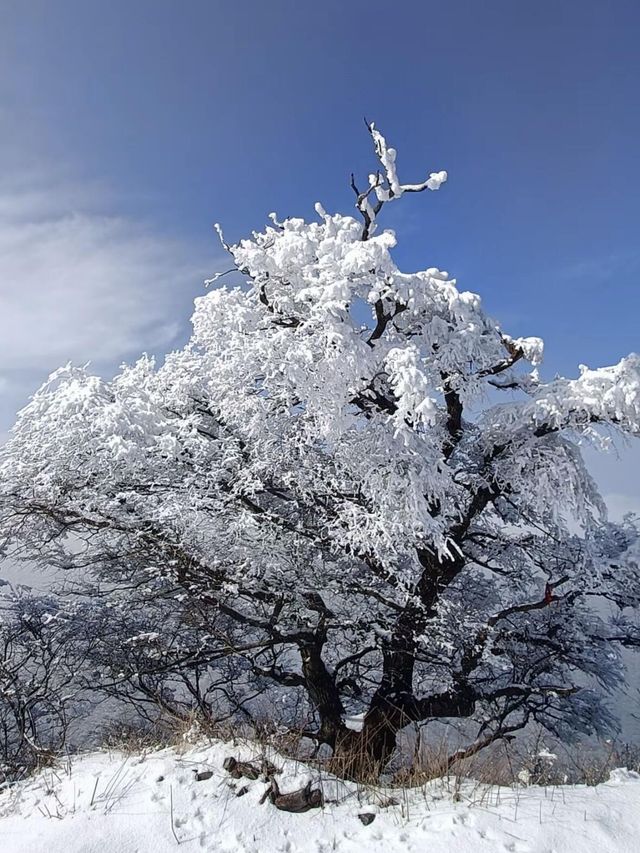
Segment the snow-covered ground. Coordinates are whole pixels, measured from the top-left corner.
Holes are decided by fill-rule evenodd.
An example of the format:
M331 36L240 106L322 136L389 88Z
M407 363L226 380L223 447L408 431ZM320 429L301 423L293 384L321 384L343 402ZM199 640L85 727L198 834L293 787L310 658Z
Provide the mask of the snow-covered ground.
M608 782L597 787L569 786L550 788L486 788L469 780L457 791L454 781L439 780L421 788L396 790L358 786L334 779L274 754L268 756L282 771L277 777L282 793L301 787L309 778L324 790L325 806L299 815L281 811L269 802L259 803L267 784L262 780L232 779L221 767L226 756L260 760L257 746L215 743L179 751L167 750L139 756L100 752L70 759L0 793L0 850L4 853L159 853L167 851L227 851L231 853L319 853L338 850L347 853L445 853L496 853L501 850L521 853L636 853L640 848L640 775L624 770L615 770ZM358 816L363 814L376 815L367 826Z

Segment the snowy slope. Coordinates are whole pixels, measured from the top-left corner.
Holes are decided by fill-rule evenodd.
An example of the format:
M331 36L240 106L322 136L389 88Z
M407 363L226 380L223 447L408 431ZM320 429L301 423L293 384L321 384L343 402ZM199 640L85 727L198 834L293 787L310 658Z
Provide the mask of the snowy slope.
M232 780L222 768L224 757L257 758L257 747L215 744L183 751L166 750L142 756L97 753L73 759L0 793L0 850L4 853L164 853L168 851L227 851L231 853L312 853L335 850L350 853L426 851L433 853L490 853L505 851L521 853L636 853L640 848L640 775L616 770L609 782L596 788L481 788L471 781L463 785L457 802L451 784L441 781L413 790L366 789L330 778L274 755L268 756L283 770L277 777L283 793L300 787L309 778L322 787L328 804L304 814L289 814L259 800L266 787L264 781ZM376 814L373 822L365 826L357 816L362 813ZM210 778L196 780L196 772L212 771ZM386 804L391 796L398 800L397 806ZM236 794L245 785L249 790L241 797Z

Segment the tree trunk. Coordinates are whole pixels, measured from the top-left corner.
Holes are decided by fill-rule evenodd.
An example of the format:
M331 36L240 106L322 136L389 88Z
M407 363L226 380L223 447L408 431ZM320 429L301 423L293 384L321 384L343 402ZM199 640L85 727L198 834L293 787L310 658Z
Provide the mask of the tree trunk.
M437 615L437 604L441 594L460 572L466 563L461 555L441 560L432 552L421 551L417 554L424 570L396 623L392 636L383 649L383 665L381 682L373 697L361 732L342 731L336 745L336 755L339 765L344 764L344 774L356 778L378 776L392 755L395 748L397 733L408 724L434 716L466 716L473 712L473 698L466 686L461 683L458 689L423 699L416 698L413 686L417 637L427 629L429 621Z
M321 743L325 743L335 749L338 734L344 727L343 721L345 713L333 676L327 669L321 655L324 637L320 635L311 635L303 642L298 643L302 662L302 673L310 700L315 707L320 719L320 727L318 738Z

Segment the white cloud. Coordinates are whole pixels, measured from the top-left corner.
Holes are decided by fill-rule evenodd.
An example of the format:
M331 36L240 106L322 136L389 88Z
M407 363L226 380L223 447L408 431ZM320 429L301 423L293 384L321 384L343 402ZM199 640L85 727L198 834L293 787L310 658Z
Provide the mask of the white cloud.
M634 440L630 442L618 440L617 445L610 453L599 452L588 446L583 449L586 462L600 489L608 508L610 518L615 521L620 521L627 512L637 512L640 516L640 485L638 479L638 471L640 471L640 441Z
M194 258L192 248L178 241L171 241L132 219L100 213L84 207L82 195L76 186L37 188L24 184L0 190L0 371L51 369L65 360L107 362L117 360L139 350L167 346L187 318L178 316L174 308L183 304L185 291L195 293L208 269Z
M72 181L62 169L53 178L42 165L35 171L11 170L11 178L0 181L0 432L13 422L15 413L50 371L69 360L79 363L91 362L100 372L108 372L123 360L130 360L143 351L163 355L187 329L193 297L204 292L203 280L225 264L212 233L210 247L172 238L134 217L111 213L122 206L112 193L95 183Z
M614 521L621 521L626 514L631 513L637 514L640 518L640 497L637 495L632 495L615 493L611 493L604 496L608 509L610 519Z

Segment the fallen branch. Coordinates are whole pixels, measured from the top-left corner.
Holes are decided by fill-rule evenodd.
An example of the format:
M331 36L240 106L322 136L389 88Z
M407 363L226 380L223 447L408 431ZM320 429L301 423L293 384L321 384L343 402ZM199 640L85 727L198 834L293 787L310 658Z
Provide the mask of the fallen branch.
M275 779L271 777L269 786L261 798L260 803L261 804L268 800L277 808L281 810L293 813L302 813L314 808L322 807L324 804L324 797L322 792L319 788L313 789L311 779L304 787L288 793L282 794Z

